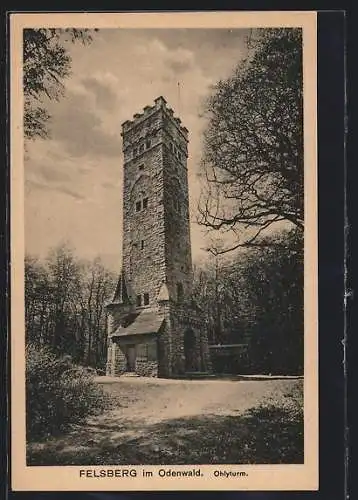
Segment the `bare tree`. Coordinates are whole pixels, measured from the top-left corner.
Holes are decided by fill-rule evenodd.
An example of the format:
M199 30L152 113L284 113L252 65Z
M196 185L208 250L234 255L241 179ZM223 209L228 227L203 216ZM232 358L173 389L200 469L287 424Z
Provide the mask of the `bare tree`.
M51 301L52 297L50 283L48 273L46 267L36 258L32 256L26 256L25 261L25 316L26 338L28 342L35 342L41 344L47 343L48 337L48 319L51 306Z
M113 292L115 284L115 275L107 269L99 257L90 262L79 259L72 248L66 244L62 244L52 249L44 261L32 256L27 256L25 260L25 300L26 322L26 342L49 346L60 354L69 354L75 362L99 368L105 364L107 340L105 304Z
M79 286L81 277L81 268L72 248L68 244L63 244L50 251L47 261L52 290L52 295L53 299L52 304L51 318L52 326L52 346L57 349L62 350L70 350L71 346L75 340L72 332L69 327L71 312L73 309L72 305L73 301L77 299Z
M106 302L112 294L116 283L116 279L115 275L107 270L100 258L96 258L92 265L95 277L95 284L93 298L93 343L92 347L93 357L93 361L96 365L101 361L105 360L106 356L107 337L106 326L106 315L105 304Z
M106 353L106 320L105 303L113 291L115 284L115 278L114 274L108 271L98 256L94 261L85 263L81 293L81 302L83 310L83 315L85 319L85 358L88 365L96 365L104 360Z
M278 223L295 227L302 231L304 222L303 203L303 99L302 76L302 34L300 29L257 29L257 35L250 37L248 57L236 69L230 78L217 83L214 94L207 100L206 111L209 122L204 137L204 151L200 174L203 179L204 186L199 203L199 223L213 230L229 231L236 237L232 246L220 250L220 254L242 246L261 246L272 243L272 239L267 237Z

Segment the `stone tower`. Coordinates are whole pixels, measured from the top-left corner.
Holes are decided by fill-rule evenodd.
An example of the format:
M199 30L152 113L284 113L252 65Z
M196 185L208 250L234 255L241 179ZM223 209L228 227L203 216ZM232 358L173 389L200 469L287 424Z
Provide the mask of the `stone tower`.
M124 163L123 198L123 241L122 268L116 290L111 303L107 305L108 317L108 352L107 373L113 375L129 372L145 375L168 377L182 375L186 372L207 371L209 360L206 327L199 310L191 297L192 275L187 164L188 150L188 131L175 116L162 96L154 100L154 106L146 106L142 113L134 115L133 120L124 122L122 128Z

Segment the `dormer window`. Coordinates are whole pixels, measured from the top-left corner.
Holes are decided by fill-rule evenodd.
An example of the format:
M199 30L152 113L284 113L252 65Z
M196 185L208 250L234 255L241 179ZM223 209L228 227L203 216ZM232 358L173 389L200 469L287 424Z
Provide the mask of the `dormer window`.
M149 304L149 293L144 293L143 296L140 294L139 293L136 297L136 303L137 307L148 306Z

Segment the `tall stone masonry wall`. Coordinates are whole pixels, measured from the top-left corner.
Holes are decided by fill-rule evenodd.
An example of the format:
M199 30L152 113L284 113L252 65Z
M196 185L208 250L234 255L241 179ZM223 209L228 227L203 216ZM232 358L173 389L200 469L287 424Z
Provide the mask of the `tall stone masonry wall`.
M179 302L190 294L192 282L192 267L189 214L189 202L187 160L187 148L186 139L179 128L175 127L169 118L165 116L164 125L165 134L163 144L164 195L166 202L164 208L165 246L167 280L170 296L175 300Z
M160 215L161 209L160 201L163 188L162 151L160 134L161 118L160 109L142 122L125 132L125 127L123 125L124 169L123 204L123 271L132 301L136 304L136 295L148 293L151 303L159 291L160 282L165 279L164 230L163 219ZM141 203L141 209L137 211L137 203ZM146 208L142 207L146 202ZM142 147L143 151L139 152Z
M179 120L173 117L173 112L167 107L164 98L157 98L153 107L145 107L143 114L136 114L133 121L123 123L122 128L124 163L123 205L123 270L133 303L135 303L137 295L149 294L149 303L154 304L162 283L166 281L171 294L175 293L173 279L173 259L171 255L176 248L179 241L173 241L169 226L174 223L181 228L177 233L177 240L188 240L189 236L186 232L182 233L183 217L188 217L188 208L184 207L182 215L175 217L173 206L173 196L178 198L179 193L175 186L176 181L182 183L187 204L187 181L185 177L187 152L187 130L180 126ZM178 278L185 282L185 273L191 265L191 261L182 259L183 276ZM175 142L176 148L170 157L169 149Z

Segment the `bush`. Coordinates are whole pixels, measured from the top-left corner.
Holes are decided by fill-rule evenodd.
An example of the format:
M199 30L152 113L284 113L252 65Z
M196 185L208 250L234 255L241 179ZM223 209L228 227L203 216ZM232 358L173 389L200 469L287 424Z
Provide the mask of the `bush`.
M109 396L105 394L101 388L94 382L94 375L84 368L75 365L69 356L58 357L48 348L29 345L26 350L26 423L28 440L56 434L65 430L71 425L81 423L88 417L103 412L110 404Z

